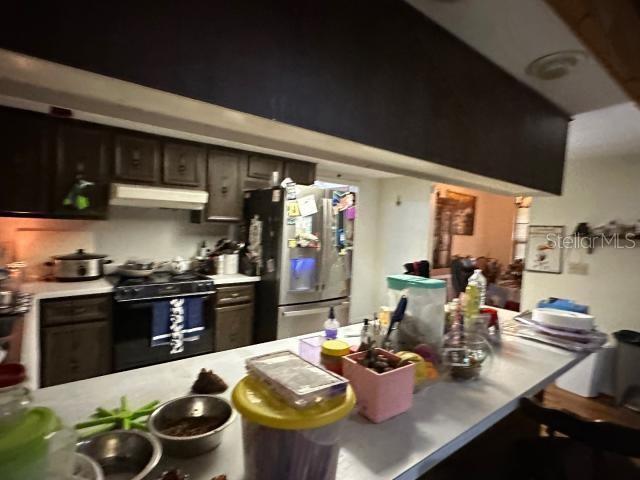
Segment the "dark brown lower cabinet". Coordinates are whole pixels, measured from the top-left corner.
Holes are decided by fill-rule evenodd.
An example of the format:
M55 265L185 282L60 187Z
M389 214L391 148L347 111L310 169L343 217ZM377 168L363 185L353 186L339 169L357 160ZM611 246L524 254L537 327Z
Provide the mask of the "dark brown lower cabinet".
M214 343L214 351L220 351L243 347L252 344L253 334L254 302L254 284L249 284L226 286L219 287L216 300Z
M238 305L216 308L215 348L215 352L248 346L252 343L252 330L254 303Z
M46 387L104 375L112 372L111 300L109 295L99 295L95 296L71 297L41 301L41 386Z
M94 377L111 373L111 357L110 324L105 321L50 327L43 329L42 378L42 387L51 386Z

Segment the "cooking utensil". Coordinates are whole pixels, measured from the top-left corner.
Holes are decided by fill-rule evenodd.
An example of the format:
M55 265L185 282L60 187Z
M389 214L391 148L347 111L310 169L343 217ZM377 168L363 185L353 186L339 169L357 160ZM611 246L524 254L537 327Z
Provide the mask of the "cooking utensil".
M57 281L79 281L99 279L104 275L103 265L113 262L105 259L107 255L87 253L82 249L78 249L75 253L66 255L60 255L54 256L52 262L47 262L46 265L53 266L53 274Z
M15 297L16 296L14 291L10 290L0 290L0 307L10 307L14 305Z
M97 462L87 455L76 452L74 454L74 464L72 478L74 480L104 480L104 474L101 467Z
M159 406L150 416L148 422L149 431L160 440L166 453L176 457L193 457L214 449L221 443L223 431L235 420L236 414L229 402L220 397L209 395L186 395L169 401ZM183 419L191 417L215 417L220 419L221 425L214 429L203 434L186 437L171 436L162 432Z
M386 334L383 341L383 347L389 343L392 332L397 325L404 317L408 301L407 296L403 295L399 301L394 312L393 312L389 326Z
M171 272L175 274L181 274L186 272L190 270L191 264L191 260L186 260L179 256L177 256L169 263L169 267Z
M118 273L126 277L141 278L149 276L160 267L166 265L166 262L159 263L149 260L129 259L122 265L118 267Z
M162 449L160 442L150 434L136 430L117 430L99 434L77 443L77 451L90 457L100 465L104 473L105 480L125 479L130 480L141 480L149 474L160 460Z

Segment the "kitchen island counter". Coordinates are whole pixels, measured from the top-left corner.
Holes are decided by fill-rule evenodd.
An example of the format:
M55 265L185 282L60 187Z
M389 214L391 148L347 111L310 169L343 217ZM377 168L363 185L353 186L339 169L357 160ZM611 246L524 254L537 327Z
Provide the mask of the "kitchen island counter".
M583 355L505 335L501 348L497 350L492 367L486 378L466 383L443 380L415 394L413 407L407 412L380 424L369 423L354 411L348 419L342 437L337 478L347 480L393 479L415 479L516 409L520 397L535 394L582 359ZM126 395L133 406L142 405L154 400L164 401L186 394L201 368L214 369L231 387L222 395L229 400L233 386L245 375L244 362L248 357L286 349L297 351L298 338L290 338L114 374L34 391L35 404L52 407L66 423L72 424L87 418L97 406L109 407L118 404L120 396ZM160 467L177 466L190 474L192 480L209 480L215 475L227 473L229 480L243 479L243 456L241 422L237 420L225 433L221 446L212 452L190 460L163 459ZM342 328L341 335L351 335L360 330L358 324ZM347 337L355 343L358 337Z

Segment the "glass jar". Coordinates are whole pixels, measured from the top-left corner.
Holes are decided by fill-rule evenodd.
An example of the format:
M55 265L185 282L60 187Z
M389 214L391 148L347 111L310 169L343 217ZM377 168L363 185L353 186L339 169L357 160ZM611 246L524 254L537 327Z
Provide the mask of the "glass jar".
M320 359L321 365L328 370L339 375L342 375L342 357L350 353L350 346L347 342L340 340L327 340L322 345Z
M455 329L446 335L443 341L442 354L442 360L443 364L448 371L451 377L457 380L470 380L479 378L481 374L485 376L490 369L493 357L493 350L485 337L476 333L472 333Z
M0 427L8 427L21 420L28 407L31 403L31 398L29 390L22 385L26 377L26 372L23 365L16 363L0 364Z

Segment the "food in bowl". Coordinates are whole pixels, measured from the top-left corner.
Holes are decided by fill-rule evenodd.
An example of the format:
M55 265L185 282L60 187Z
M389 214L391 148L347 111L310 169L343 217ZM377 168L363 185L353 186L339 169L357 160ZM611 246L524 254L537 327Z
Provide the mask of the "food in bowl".
M214 430L224 424L228 417L226 416L201 416L199 417L185 417L176 421L175 423L161 430L162 433L169 436L180 437L190 437L200 435L208 432Z
M149 431L160 440L166 453L170 456L179 457L193 457L214 449L220 444L224 430L235 420L236 413L227 400L213 395L187 395L169 401L159 406L149 418L148 425Z

